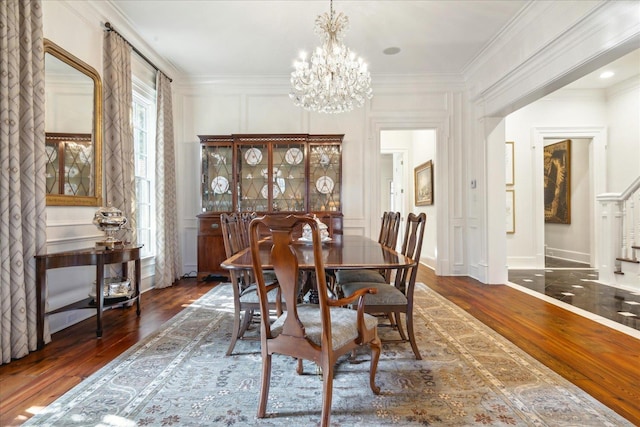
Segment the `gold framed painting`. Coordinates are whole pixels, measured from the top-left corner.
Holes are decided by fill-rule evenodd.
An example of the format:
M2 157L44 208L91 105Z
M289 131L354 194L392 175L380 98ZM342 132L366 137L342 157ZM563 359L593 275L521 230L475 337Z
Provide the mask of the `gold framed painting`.
M433 165L432 160L430 160L418 166L414 170L414 179L415 201L415 205L418 206L433 205L434 201L433 192Z
M571 224L571 140L564 140L544 147L544 214L546 223Z

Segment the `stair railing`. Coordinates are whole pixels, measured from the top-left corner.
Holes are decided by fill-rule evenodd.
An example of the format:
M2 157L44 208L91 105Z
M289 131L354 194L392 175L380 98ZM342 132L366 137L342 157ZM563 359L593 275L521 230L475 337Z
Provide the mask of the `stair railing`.
M640 246L640 175L623 193L606 193L596 196L599 203L599 217L600 241L598 255L599 280L609 283L615 283L614 273L620 272L622 259L637 261L633 247Z

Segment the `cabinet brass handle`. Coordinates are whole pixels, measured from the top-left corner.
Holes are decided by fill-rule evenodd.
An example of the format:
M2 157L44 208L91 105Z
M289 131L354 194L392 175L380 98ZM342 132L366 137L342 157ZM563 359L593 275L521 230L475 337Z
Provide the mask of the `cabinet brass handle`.
M219 228L219 224L215 223L212 223L211 226L212 229L217 229Z

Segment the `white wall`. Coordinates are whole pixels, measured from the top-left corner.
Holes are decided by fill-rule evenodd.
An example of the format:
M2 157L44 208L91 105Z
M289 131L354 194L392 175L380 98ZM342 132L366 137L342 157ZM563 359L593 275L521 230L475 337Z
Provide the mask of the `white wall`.
M602 127L608 135L605 151L606 155L602 158L591 155L591 174L598 168L604 168L605 182L600 184L601 192L622 192L640 174L640 119L640 78L636 77L633 81L624 82L608 90L589 90L567 89L558 91L511 114L505 120L506 140L515 141L516 233L507 236L508 263L510 268L544 268L543 253L539 253L537 226L541 213L528 207L536 206L541 184L535 181L536 168L540 163L541 152L535 148L534 129L562 128L566 135L557 135L558 138L576 139L571 131ZM583 262L588 253L593 263L593 240L590 249L586 250L583 242L566 250L575 251L574 258ZM597 189L591 176L590 190L596 196ZM591 238L596 239L592 222ZM594 209L589 205L589 211L593 213ZM572 207L573 217L577 211Z
M42 1L44 37L55 43L95 69L103 81L103 43L104 31L102 25L114 15L100 13L88 2L71 2L55 0ZM46 211L47 233L47 252L56 252L91 247L104 236L92 223L94 214L98 207L79 207L49 206ZM87 297L95 278L95 267L87 266L49 270L47 274L48 294L48 303L47 310L52 310ZM95 315L95 310L76 310L48 316L51 333L55 332L79 321ZM150 260L143 260L142 277L142 290L148 290L152 285L153 266ZM154 63L163 64L164 69L172 71L168 65L154 58ZM45 122L56 115L48 110ZM55 128L59 132L72 132L72 129ZM127 37L131 42L137 39ZM140 68L134 62L134 67Z
M63 2L55 1L43 1L43 24L44 36L97 70L102 77L102 32L99 26L86 16L83 16ZM92 223L93 216L97 208L87 207L57 207L49 206L47 210L47 251L54 252L92 246L101 234ZM91 285L95 279L95 267L75 267L51 270L47 273L48 293L48 309L52 310L87 297ZM71 324L95 314L95 310L79 310L49 316L50 331L55 332ZM48 112L47 117L54 116ZM61 128L56 131L64 132Z
M610 166L607 170L607 192L623 192L640 173L640 78L636 77L621 83L605 91L606 107L606 120L608 124L609 142L607 162Z

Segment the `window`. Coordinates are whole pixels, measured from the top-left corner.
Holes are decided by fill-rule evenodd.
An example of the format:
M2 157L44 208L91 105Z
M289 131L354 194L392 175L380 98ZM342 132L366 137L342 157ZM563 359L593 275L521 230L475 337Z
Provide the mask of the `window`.
M156 96L154 89L134 78L133 87L133 104L132 108L133 120L136 191L137 231L138 243L144 244L141 255L147 257L155 255L155 129L156 112L155 103Z

